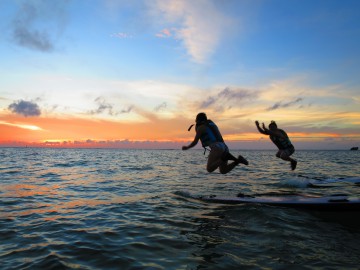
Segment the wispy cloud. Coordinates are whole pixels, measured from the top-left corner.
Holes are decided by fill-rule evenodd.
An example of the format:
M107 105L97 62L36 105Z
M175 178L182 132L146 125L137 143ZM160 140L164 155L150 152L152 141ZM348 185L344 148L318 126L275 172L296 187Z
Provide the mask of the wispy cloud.
M123 109L119 112L121 113L125 114L123 113L129 113L133 111L134 107L135 106L131 105L129 106L125 109Z
M14 113L22 115L26 117L31 116L37 116L41 115L41 112L39 107L36 103L29 101L20 100L9 105L8 108L8 109Z
M95 99L95 103L98 105L97 109L89 111L89 113L93 115L96 114L100 114L106 112L110 115L113 115L113 105L109 103L102 97L99 97Z
M32 130L37 131L37 130L41 130L43 129L39 127L34 125L23 124L11 123L3 121L0 121L0 125L5 125L9 126L16 127L24 129Z
M289 102L285 102L285 104L283 101L277 102L272 106L266 109L268 111L276 110L277 109L282 108L286 108L296 104L302 101L304 99L302 98L298 98Z
M219 110L222 111L227 108L230 108L234 106L239 106L241 102L251 100L257 97L257 93L256 92L244 89L232 89L228 87L227 87L216 94L207 97L206 100L202 101L199 107L199 109L205 109L214 106Z
M103 97L99 97L94 100L97 105L97 109L93 110L89 110L91 111L87 112L91 115L106 114L112 116L116 116L120 114L127 114L133 111L134 107L135 106L131 105L124 109L120 110L115 110L114 105L106 101L107 100Z
M31 49L44 52L49 52L53 51L55 47L54 40L54 29L59 30L63 28L65 15L65 7L68 1L27 0L20 3L19 9L12 23L12 29L13 40L17 45Z
M132 35L131 35L127 33L121 32L117 32L119 33L112 33L110 36L114 38L125 39L132 38Z
M172 24L177 30L175 33L175 38L181 40L188 54L195 63L205 63L218 47L223 35L228 28L230 19L220 12L213 1L205 0L196 0L198 1L186 0L181 1L175 0L159 0L155 1L150 1L151 10L155 11L156 20L163 19L166 25ZM162 37L167 37L171 34L168 27L159 34Z
M171 30L169 29L165 29L161 30L158 34L157 32L156 37L163 38L167 38L172 36L173 35Z
M160 104L153 109L155 110L153 111L158 112L162 110L166 109L167 105L167 104L168 103L164 102Z

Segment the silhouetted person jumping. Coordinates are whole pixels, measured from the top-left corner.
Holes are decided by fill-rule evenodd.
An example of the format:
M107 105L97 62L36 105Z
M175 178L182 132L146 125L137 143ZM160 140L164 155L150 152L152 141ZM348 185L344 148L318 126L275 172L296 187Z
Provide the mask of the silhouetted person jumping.
M212 172L219 168L220 173L225 174L231 171L234 167L240 163L248 165L248 161L240 155L238 158L234 157L229 151L228 147L226 145L218 128L213 121L207 119L206 113L199 113L196 118L196 127L195 125L196 134L194 140L187 146L183 146L181 150L186 150L193 147L197 144L200 139L203 147L208 147L211 149L208 157L207 168L207 172ZM228 160L232 160L235 162L228 164ZM189 132L193 125L190 125Z
M280 158L286 161L290 161L292 170L295 170L298 162L290 157L295 151L295 149L289 138L287 134L284 130L278 128L276 123L275 121L271 121L269 125L269 129L266 128L264 123L262 123L262 129L260 126L258 121L255 121L255 123L259 132L263 134L268 135L273 143L277 146L279 150L276 155L276 157Z

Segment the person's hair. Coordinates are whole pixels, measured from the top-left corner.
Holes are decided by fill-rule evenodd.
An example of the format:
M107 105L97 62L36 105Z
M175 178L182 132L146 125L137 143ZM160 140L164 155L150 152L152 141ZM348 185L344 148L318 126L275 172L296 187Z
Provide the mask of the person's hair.
M208 120L207 119L207 117L205 113L201 112L202 113L198 113L196 117L196 123L200 123L200 122Z
M273 127L277 128L277 126L276 122L272 120L270 124L269 123L269 128Z

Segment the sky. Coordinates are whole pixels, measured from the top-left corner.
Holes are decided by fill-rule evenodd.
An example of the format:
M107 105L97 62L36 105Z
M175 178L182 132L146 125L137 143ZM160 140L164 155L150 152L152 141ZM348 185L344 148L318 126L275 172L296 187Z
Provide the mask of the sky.
M157 148L178 148L192 141L195 130L187 131L199 112L203 112L218 125L227 144L234 149L275 149L268 137L259 133L254 123L255 119L268 125L274 119L280 128L287 132L296 149L349 149L360 144L360 1L354 0L135 0L61 0L57 1L37 0L0 0L0 146L74 147Z

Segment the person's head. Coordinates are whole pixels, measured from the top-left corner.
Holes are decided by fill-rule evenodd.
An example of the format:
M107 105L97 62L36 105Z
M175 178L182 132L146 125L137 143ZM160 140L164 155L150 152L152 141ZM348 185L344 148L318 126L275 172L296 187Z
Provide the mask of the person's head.
M277 125L275 121L272 120L270 124L269 125L269 129L272 130L272 131L277 129Z
M195 120L198 125L200 123L207 120L207 117L205 113L201 112L202 113L198 113L196 117L196 120Z

